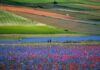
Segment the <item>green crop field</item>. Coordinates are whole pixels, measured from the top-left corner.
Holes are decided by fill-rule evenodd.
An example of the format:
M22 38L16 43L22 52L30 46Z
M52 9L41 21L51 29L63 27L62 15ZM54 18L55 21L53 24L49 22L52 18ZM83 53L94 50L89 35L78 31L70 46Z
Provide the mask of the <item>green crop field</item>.
M56 2L61 3L61 2L66 4L69 3L67 4L72 3L87 4L96 5L100 5L99 1L86 0L15 0L13 1L19 2L32 3L49 3Z
M44 3L56 1L54 0L22 0L24 1L19 0L15 0L15 1L20 2L25 2L32 3L30 2L35 3ZM65 2L67 0L56 0L58 2Z
M6 11L0 10L0 25L4 24L2 25L7 24L5 25L9 24L8 25L21 24L36 24L36 22L32 22L31 20L25 18L14 14Z
M32 21L23 17L19 16L9 12L1 10L0 13L0 34L14 34L12 33L17 34L21 34L19 33L26 34L47 34L51 33L49 34L63 33L71 33L69 31L65 31L61 29L58 29L54 27L46 25L43 25L41 22L41 24L35 21Z
M47 26L0 26L0 34L51 34L62 33L66 33L62 30L58 29Z

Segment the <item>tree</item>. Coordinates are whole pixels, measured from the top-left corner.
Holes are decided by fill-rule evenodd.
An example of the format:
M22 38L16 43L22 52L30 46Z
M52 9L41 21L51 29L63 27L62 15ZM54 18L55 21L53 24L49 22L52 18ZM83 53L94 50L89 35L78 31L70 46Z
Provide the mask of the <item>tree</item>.
M54 0L53 4L54 2L54 4L58 4L58 2Z

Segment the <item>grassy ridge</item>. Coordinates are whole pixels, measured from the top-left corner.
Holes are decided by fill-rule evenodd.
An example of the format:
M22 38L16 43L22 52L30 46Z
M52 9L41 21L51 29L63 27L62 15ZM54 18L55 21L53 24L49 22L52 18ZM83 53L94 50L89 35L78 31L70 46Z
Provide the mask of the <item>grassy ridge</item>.
M17 2L32 3L49 3L56 2L61 3L59 2L68 3L73 3L86 4L96 5L100 5L100 3L96 1L86 0L13 0Z
M43 3L54 2L54 1L54 0L15 0L17 2L22 2L35 3ZM59 2L65 2L67 0L55 0L56 1Z
M48 8L56 6L62 6L63 8L67 8L77 10L89 10L87 11L93 10L91 11L96 10L98 9L87 7L89 6L82 6L84 5L95 6L99 7L100 5L100 2L98 1L84 0L5 0L0 3L5 4L19 6L23 6L36 7L44 8ZM56 1L57 4L55 4ZM44 3L45 3L45 4L44 5ZM100 9L100 8L99 8L99 9Z
M91 46L89 45L94 46L95 45L96 46L100 46L100 42L96 41L88 41L86 42L79 42L73 43L75 42L63 43L55 42L47 43L49 42L38 43L34 42L36 43L28 43L14 44L0 44L0 46L14 46L12 47L16 46L20 46L24 47L31 46L35 47L39 46L37 47L42 46L42 47L45 46L43 47L48 46L53 46L51 45L55 46L53 45L58 46L58 45L61 46L67 46L65 47L70 46L85 46L86 45Z
M65 31L58 29L47 26L0 26L0 34L52 34L61 33L65 33ZM70 33L69 31L68 33Z
M88 0L4 0L3 4L4 3L5 4L19 6L26 6L33 7L46 8L53 8L55 5L55 7L57 6L60 7L58 6L65 8L77 10L86 11L91 11L89 10L94 11L100 10L99 5L100 7L100 2ZM91 6L97 6L97 8L92 8ZM57 4L54 4L55 1ZM85 5L89 5L89 6L85 6Z
M87 34L0 34L0 40L17 40L20 39L18 40L25 38L39 37L37 38L41 37L64 37L69 36L67 37L76 36L91 36Z

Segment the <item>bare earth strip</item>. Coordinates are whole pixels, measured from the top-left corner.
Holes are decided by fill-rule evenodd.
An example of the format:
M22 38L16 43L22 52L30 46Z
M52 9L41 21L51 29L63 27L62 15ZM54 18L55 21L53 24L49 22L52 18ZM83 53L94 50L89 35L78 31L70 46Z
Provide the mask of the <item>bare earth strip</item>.
M28 13L26 12L33 14L42 16L46 16L56 18L63 19L67 20L65 19L70 19L72 17L68 16L67 16L59 14L48 12L38 10L34 9L21 8L17 7L7 6L0 6L1 9L12 11L18 11Z

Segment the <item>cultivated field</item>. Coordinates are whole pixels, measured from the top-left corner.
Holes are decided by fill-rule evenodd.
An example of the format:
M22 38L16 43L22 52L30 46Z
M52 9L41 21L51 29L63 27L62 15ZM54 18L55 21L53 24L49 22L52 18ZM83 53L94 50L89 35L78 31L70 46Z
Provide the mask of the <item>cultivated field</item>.
M84 70L99 70L100 68L100 1L98 0L1 0L0 3L0 70Z
M10 25L15 24L19 24L21 25L26 24L30 24L34 25L35 24L40 23L44 25L51 26L52 26L56 29L52 30L55 32L48 31L47 34L50 33L59 33L66 34L64 33L71 34L69 33L78 34L76 33L82 34L80 33L95 35L100 34L100 29L99 31L100 25L100 15L99 17L100 13L99 14L100 10L100 5L98 1L94 1L90 0L86 1L86 0L85 1L81 0L54 0L56 1L52 0L40 0L42 1L34 0L7 0L5 1L1 1L1 7L0 5L1 10L6 11L6 14L10 14L8 18L5 16L6 17L1 18L0 22L1 24L5 24L6 23ZM34 33L36 32L31 32L31 30L30 29L29 33ZM55 30L59 28L60 28L60 30ZM35 31L39 34L37 30L38 30L38 29ZM11 14L13 14L13 16L12 18ZM16 16L16 19L14 18L13 17ZM43 33L44 35L45 31L45 29ZM41 35L42 32L39 31ZM6 18L5 21L3 18ZM18 33L22 33L21 32L18 32ZM19 16L20 18L20 19L18 18ZM32 29L33 31L35 30L33 29ZM22 32L23 33L25 33L26 32ZM3 14L2 12L1 14ZM10 16L10 20L9 18ZM6 33L5 31L4 33ZM8 30L9 32L9 29ZM15 32L16 34L16 31Z
M100 5L98 2L100 1L98 1L86 0L82 1L84 0L39 0L41 1L35 0L22 0L24 1L18 0L14 0L15 2L19 2L26 3L24 2L29 3L50 3L54 2L61 3L69 3L67 4L72 3L76 4L75 3L83 4L87 4Z
M24 34L29 34L27 33L32 34L42 34L40 33L44 34L48 34L51 33L49 34L55 33L53 34L58 33L66 33L66 31L61 30L63 29L58 29L52 26L49 26L45 24L43 24L39 22L33 21L31 20L18 15L16 15L7 11L1 10L0 13L0 34L8 34L6 33L10 34L14 34L12 33L17 34L21 33Z
M54 27L59 28L63 30L62 33L80 33L95 34L100 34L99 27L100 27L98 23L97 25L94 21L91 25L92 20L91 22L87 21L78 20L77 18L81 17L81 15L77 16L78 15L74 16L66 15L67 13L65 14L62 10L60 13L55 11L55 9L53 13L52 9L49 13L48 11L50 10L46 10L46 11L43 9L44 10L40 9L36 9L28 8L20 7L22 8L18 7L6 6L1 6L1 9L11 12L17 15L19 15L30 20L31 21L35 21L46 24L47 25L56 26ZM89 15L87 18L87 20L89 20L89 17L90 17L92 17L90 16L94 14L89 14ZM99 16L95 15L95 18L96 16L98 20L99 18ZM86 12L86 16L88 13L90 12ZM79 18L81 19L85 18L83 17L84 18ZM76 13L78 14L77 11ZM68 14L70 14L69 12ZM93 19L91 18L90 19Z

